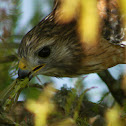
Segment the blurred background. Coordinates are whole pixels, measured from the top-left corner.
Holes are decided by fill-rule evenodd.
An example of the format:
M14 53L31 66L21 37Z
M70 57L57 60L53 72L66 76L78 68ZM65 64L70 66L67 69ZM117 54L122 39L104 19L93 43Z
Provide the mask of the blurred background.
M53 5L53 0L0 0L0 91L2 91L7 85L11 84L14 79L17 78L17 73L18 59L17 50L23 36L33 27L37 24L47 15L52 11ZM69 88L73 88L77 84L82 83L84 89L88 89L91 88L86 94L87 99L91 101L96 103L100 102L103 97L105 98L102 102L108 106L112 104L113 103L113 99L111 95L108 90L107 86L105 84L95 72L94 74L90 74L81 76L77 78L61 78L49 77L40 75L36 77L34 77L31 81L31 83L37 83L42 84L46 82L52 82L54 83L56 88L59 89L63 86L67 86ZM38 96L40 92L36 89L29 88L24 90L23 91L19 98L19 100L23 100L27 98L34 98ZM115 79L119 79L120 76L124 68L124 65L119 65L109 69L110 72Z

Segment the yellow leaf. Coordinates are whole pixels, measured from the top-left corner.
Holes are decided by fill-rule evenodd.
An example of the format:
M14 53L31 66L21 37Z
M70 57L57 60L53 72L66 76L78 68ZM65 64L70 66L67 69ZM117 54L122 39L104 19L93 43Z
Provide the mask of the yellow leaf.
M57 18L58 22L64 23L68 23L69 22L74 18L77 13L79 9L78 5L79 7L79 1L81 0L61 0L61 4L58 10L57 11L56 20Z
M79 26L78 30L80 35L81 41L82 41L87 44L95 44L98 36L99 20L98 12L97 7L97 1L95 0L81 0L81 10L80 15Z

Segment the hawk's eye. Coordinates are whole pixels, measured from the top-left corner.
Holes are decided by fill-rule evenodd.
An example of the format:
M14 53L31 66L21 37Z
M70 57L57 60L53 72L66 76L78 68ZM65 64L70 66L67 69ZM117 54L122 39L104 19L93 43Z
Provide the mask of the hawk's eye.
M49 47L45 47L43 48L38 52L38 56L45 58L49 56L51 51Z

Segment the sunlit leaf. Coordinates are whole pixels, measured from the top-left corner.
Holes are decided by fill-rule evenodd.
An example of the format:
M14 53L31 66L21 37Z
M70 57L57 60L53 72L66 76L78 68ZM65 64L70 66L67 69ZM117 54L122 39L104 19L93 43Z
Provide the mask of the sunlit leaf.
M90 44L95 44L96 42L96 40L98 36L98 35L99 19L97 9L97 1L95 0L81 0L81 10L79 22L79 27L78 31L80 35L81 40L85 43Z
M77 13L79 9L79 1L81 0L61 0L61 4L58 10L57 9L57 13L56 17L58 21L62 23L62 22L65 23L69 22L74 18Z
M126 0L118 0L118 1L120 4L120 9L123 15L126 15ZM124 22L126 26L126 16L124 16Z
M121 120L120 115L121 110L120 109L118 106L114 106L113 108L108 110L106 113L106 117L108 125L109 126L124 126Z
M51 99L53 96L55 92L54 88L53 87L49 85L50 86L48 86L45 88L43 93L42 93L37 101L33 100L28 100L26 104L26 108L35 115L34 119L35 123L35 126L46 126L47 122L47 119L49 115L54 109L54 105L51 100Z
M75 122L72 118L68 118L66 119L54 124L53 126L76 126Z
M61 3L59 8L57 9L56 14L56 18L59 23L67 23L73 20L77 20L78 24L78 32L80 36L81 41L86 43L87 44L95 44L97 42L99 26L99 19L97 7L97 0L71 0L73 1L67 0L61 0Z

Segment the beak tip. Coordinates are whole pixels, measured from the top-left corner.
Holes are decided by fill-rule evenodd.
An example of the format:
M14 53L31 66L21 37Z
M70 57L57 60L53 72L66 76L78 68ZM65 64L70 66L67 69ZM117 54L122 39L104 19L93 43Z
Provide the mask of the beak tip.
M23 78L28 77L30 72L27 70L23 70L19 68L18 71L18 78L21 79L25 79Z

